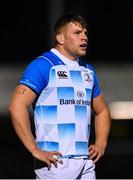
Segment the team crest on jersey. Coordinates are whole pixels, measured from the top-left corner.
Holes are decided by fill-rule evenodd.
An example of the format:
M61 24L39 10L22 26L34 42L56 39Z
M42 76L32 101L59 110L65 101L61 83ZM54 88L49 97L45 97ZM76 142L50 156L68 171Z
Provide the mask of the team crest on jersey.
M58 78L61 79L68 79L68 76L66 71L57 71Z
M90 84L92 82L92 78L87 71L86 73L85 71L84 76L85 81L88 81Z

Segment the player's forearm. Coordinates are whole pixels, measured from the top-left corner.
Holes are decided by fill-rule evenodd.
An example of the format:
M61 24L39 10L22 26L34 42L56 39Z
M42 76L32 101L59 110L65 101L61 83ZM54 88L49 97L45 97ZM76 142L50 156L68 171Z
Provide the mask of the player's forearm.
M111 123L110 118L110 114L108 108L105 108L100 114L96 115L95 120L95 133L96 137L95 140L95 144L100 145L98 146L103 146L104 149L106 147L109 134L110 130Z
M18 136L27 149L32 153L33 153L33 151L37 148L34 137L32 133L30 123L28 109L24 107L10 107L9 110L14 128Z

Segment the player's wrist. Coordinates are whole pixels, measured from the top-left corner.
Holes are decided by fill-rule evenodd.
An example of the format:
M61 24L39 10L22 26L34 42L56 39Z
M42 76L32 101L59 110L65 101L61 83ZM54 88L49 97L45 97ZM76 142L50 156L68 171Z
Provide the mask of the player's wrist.
M98 139L95 143L96 146L101 147L106 147L107 143L108 142L104 140L100 141L100 139L98 142Z
M38 150L40 150L36 147L34 147L31 152L32 156L35 157L38 155Z

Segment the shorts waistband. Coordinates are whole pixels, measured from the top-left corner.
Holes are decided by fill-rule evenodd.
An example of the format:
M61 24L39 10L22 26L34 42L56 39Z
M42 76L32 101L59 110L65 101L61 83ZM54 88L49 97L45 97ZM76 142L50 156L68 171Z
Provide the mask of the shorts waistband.
M85 159L83 160L89 159L89 155L64 155L62 156L56 155L57 157L56 158L60 161L62 159ZM34 158L34 169L39 169L44 167L48 167L47 166L43 161L37 160L39 159Z
M59 158L64 159L89 159L89 155L62 155L64 156L59 156Z

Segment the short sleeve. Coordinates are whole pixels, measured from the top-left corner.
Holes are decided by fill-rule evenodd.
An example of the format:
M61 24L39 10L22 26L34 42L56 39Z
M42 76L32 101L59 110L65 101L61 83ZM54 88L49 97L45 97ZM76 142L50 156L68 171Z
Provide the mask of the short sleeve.
M19 84L23 84L27 86L37 93L38 94L47 86L49 79L49 72L52 66L46 59L42 58L38 58L36 59L29 64L24 71L21 78L20 77Z
M94 82L92 92L92 99L100 95L101 94L101 90L98 83L98 79L95 71L93 67L89 64L87 64L87 67L91 70L93 71L93 76Z

